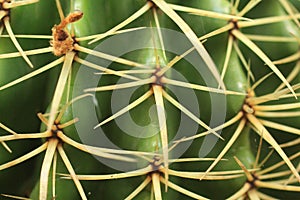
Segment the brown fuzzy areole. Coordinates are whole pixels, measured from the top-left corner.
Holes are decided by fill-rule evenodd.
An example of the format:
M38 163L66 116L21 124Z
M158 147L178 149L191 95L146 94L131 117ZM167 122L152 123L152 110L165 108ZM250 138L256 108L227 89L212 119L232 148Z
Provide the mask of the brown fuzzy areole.
M51 46L53 46L53 51L54 55L59 56L66 54L68 52L72 51L74 48L74 40L71 36L69 32L65 30L65 27L70 23L76 22L77 21L82 18L83 14L81 11L76 11L72 13L71 13L64 19L63 19L59 25L55 25L52 29L52 35L53 39L50 42Z

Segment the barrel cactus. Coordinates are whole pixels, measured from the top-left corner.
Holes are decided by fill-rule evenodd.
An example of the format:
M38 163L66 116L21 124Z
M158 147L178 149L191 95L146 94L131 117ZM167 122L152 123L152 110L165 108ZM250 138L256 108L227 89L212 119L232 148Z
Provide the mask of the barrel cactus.
M299 102L300 76L300 43L299 0L63 0L0 0L0 134L0 199L227 199L297 199L300 195L300 137L300 106Z

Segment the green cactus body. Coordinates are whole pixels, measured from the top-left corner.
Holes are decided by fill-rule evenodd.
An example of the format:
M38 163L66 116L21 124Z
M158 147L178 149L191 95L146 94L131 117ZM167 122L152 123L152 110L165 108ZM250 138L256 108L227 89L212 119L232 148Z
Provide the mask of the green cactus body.
M66 27L68 31L75 39L86 36L89 34L95 34L106 30L104 11L99 1L72 1L72 5L67 1L61 1L62 11L66 14L79 10L84 12L83 20ZM79 199L84 198L93 199L97 199L98 187L99 187L97 182L85 182L81 183L85 194L84 196L78 192L73 192L78 189L72 180L63 179L56 174L54 178L51 169L48 181L48 186L47 199ZM58 143L64 150L76 173L84 174L92 172L94 173L103 172L103 166L94 156L80 150L66 143L58 138L59 142ZM65 86L62 98L60 101L59 109L61 109L68 104L71 99L74 86L74 82L80 64L74 61L73 62L70 76L68 75L70 79L70 83ZM72 125L62 129L62 133L68 137L75 141L80 141L75 125ZM69 105L63 112L59 123L62 124L74 119L76 116L73 115L72 108L73 105ZM56 82L60 74L60 69L56 68L50 75L54 81L48 84L48 93L53 94L56 90ZM57 151L57 159L55 168L57 173L68 173L65 162L61 158ZM35 187L30 197L34 199L40 198L40 182L37 182ZM87 23L87 22L95 19L100 20L97 26ZM86 41L78 41L79 45L87 45ZM50 95L46 101L50 103L54 95ZM55 139L56 137L54 134L53 136L44 141ZM85 54L79 53L78 56L84 58ZM41 131L45 131L45 124L43 124L41 130ZM51 108L51 103L46 112L50 112ZM53 184L53 179L55 182L55 187ZM80 158L79 162L75 161ZM57 12L55 9L53 13Z
M83 198L78 192L73 180L67 179L63 179L58 173L64 174L68 174L69 172L66 167L65 163L62 159L59 153L57 151L56 155L56 165L52 167L49 176L47 199L79 199ZM69 160L72 164L73 169L78 173L83 174L92 172L93 173L97 173L103 169L103 165L101 165L100 161L95 158L97 157L76 148L72 146L57 138L58 142L58 145L61 145L63 149ZM85 192L88 199L97 199L97 192L99 185L97 182L86 182L82 181L82 186ZM61 129L62 133L71 139L78 142L81 141L74 124ZM72 112L72 106L70 105L63 110L63 114L61 120L60 118L59 124L63 124L70 121L75 117ZM40 195L40 182L38 181L35 186L35 187L30 196L30 198L35 199L39 199ZM70 94L66 88L63 98L61 102L61 108L67 105ZM45 142L56 138L55 134L52 137L45 139L44 143ZM44 123L41 128L42 132L46 130L46 126ZM53 176L53 169L55 166L56 172ZM74 85L72 82L69 89L72 89ZM55 188L53 183L53 179L55 182ZM50 112L50 106L47 111ZM53 187L55 189L53 192Z
M179 114L174 107L167 102L163 102L164 110L160 110L154 93L160 90L164 87L160 80L161 79L157 73L166 66L167 62L158 36L158 29L152 29L153 33L142 38L139 38L140 41L146 41L146 46L150 47L147 49L139 49L124 56L127 58L136 58L135 61L149 67L152 73L142 74L138 74L138 78L142 80L152 77L153 81L151 83L136 87L130 97L127 97L128 93L125 88L123 94L120 91L118 96L127 99L132 103L142 96L147 94L147 99L129 111L128 115L119 117L121 118L117 123L113 121L106 124L101 127L112 142L123 149L133 150L137 151L163 154L166 150L162 143L162 134L166 134L162 129L158 115L166 111L168 114L166 121L169 143L175 135L178 127L177 121L179 117ZM151 177L152 172L141 177L109 181L102 186L109 189L103 191L104 198L111 199L122 199L129 195L147 176ZM97 93L97 98L99 103L99 107L102 118L104 119L114 114L110 107L113 106L113 92L101 92ZM151 25L156 26L154 19L153 13L156 8L151 8L144 16L139 18L134 24L141 26L147 26ZM99 82L107 85L107 83L114 84L120 83L119 79L113 75L103 75ZM138 199L149 199L153 194L152 184L150 184L143 192L136 197ZM134 168L139 169L152 164L147 161L142 159L136 163ZM108 68L118 70L128 68L117 64L113 64ZM117 193L111 193L110 189L117 185L121 190ZM154 168L152 173L158 173ZM120 133L118 135L112 134L116 132ZM121 108L123 105L116 105ZM158 14L159 19L162 16ZM170 157L172 153L168 153Z
M298 199L300 190L299 161L299 68L299 0L265 0L261 1L195 0L184 1L172 0L48 0L10 1L0 0L0 112L0 142L9 146L12 153L0 147L0 195L8 197L29 197L33 199L248 199ZM12 42L16 38L21 47L16 48ZM19 5L8 12L6 6ZM14 161L19 165L9 167Z
M246 27L241 29L243 33L254 35L256 34L266 36L288 37L292 39L294 37L299 37L299 27L291 20L286 20L280 22L250 27ZM255 42L272 61L278 60L293 54L299 50L299 45L297 41L283 42L277 42L255 41ZM248 13L247 13L246 17L254 18L258 19L259 18L267 17L282 16L286 15L286 12L282 6L278 1L270 1L266 0L256 6L256 9L254 9ZM264 66L264 62L256 56L255 56L253 52L249 52L249 49L242 45L247 60L248 58L251 62L250 66L255 76L255 77L259 78L272 71ZM259 91L266 93L274 90L277 85L282 82L275 76L273 75L265 81L264 87L260 91L258 87L257 95L264 94ZM291 72L295 65L295 63L294 62L281 65L277 65L278 69L286 76ZM273 84L276 82L278 84Z
M292 55L299 51L299 43L292 38L299 37L299 28L295 22L292 19L264 25L242 28L242 32L251 35L257 35L281 37L281 42L263 41L258 40L258 41L253 40L271 60L275 61ZM279 16L283 16L287 14L287 12L279 1L263 1L254 8L255 8L245 15L251 18L258 18ZM255 77L260 78L270 72L268 68L264 66L264 62L242 45L241 46L246 58L251 62L250 66ZM255 90L255 94L258 96L274 92L281 83L282 82L273 74L263 82L265 83L259 85ZM275 122L285 124L298 128L298 124L299 117L273 118L265 117L264 120L271 120ZM276 65L281 72L287 77L297 66L298 59L285 63ZM274 137L280 144L298 138L298 135L286 134L282 137L283 132L280 130L271 130ZM265 102L264 105L282 104L297 103L298 99L292 98L278 98L270 99L270 101ZM287 149L287 153L290 155L300 150L296 147L294 148ZM297 74L291 81L292 84L297 84L299 81L299 77ZM272 158L276 161L279 161L278 155L273 155ZM288 42L284 42L285 37L292 39ZM266 147L266 152L268 152L268 147ZM297 112L297 109L292 110Z
M33 78L19 85L14 86L10 88L3 88L10 82L41 67L53 58L51 53L45 54L29 58L35 69L30 68L26 63L23 58L9 58L0 60L1 69L0 78L1 91L0 98L0 108L1 112L0 121L11 129L17 133L34 132L38 132L39 128L39 121L36 114L45 109L44 101L45 95L43 92L47 84L47 74L44 74L40 77ZM51 27L51 19L46 24L44 19L48 17L53 4L43 2L39 4L34 4L10 9L9 15L5 17L9 19L12 31L16 34L33 34L40 35L49 34ZM0 186L0 193L23 196L27 196L32 189L36 176L36 157L26 162L0 172L0 179L5 181L1 181ZM1 154L0 159L2 163L10 161L36 148L40 141L28 139L24 141L15 141L7 143L13 153L10 153L1 147ZM49 44L49 41L44 39L31 39L17 38L17 39L24 51L31 49L37 49ZM9 53L17 50L10 38L0 38L1 53ZM2 35L8 34L5 28ZM1 129L1 136L6 132ZM38 20L31 16L39 16ZM8 178L13 176L16 178Z

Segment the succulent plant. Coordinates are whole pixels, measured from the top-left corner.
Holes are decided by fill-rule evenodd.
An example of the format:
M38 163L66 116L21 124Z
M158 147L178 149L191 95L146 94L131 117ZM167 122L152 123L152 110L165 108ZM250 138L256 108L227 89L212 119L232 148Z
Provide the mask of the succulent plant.
M300 137L299 73L300 69L299 45L300 41L300 1L294 0L122 0L0 0L0 143L0 199L221 199L297 199L300 195Z

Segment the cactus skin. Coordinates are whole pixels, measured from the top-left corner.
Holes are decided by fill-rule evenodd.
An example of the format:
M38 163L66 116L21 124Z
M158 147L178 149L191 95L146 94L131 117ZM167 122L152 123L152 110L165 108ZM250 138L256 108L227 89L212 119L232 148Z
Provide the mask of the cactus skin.
M272 35L284 37L299 37L299 27L291 20L287 20L282 22L265 25L243 28L240 30L244 33L249 34L267 35ZM295 42L268 42L254 41L264 52L272 60L278 60L282 58L286 57L298 51L300 45ZM286 15L286 12L279 2L280 1L275 1L265 0L259 4L251 11L245 16L253 19L257 18L277 16L282 16ZM241 45L243 49L245 55L247 55L246 59L251 59L251 68L254 74L257 79L265 75L271 71L266 67L262 67L264 63L245 47ZM256 95L273 91L277 85L281 83L275 76L272 76L264 82L265 87L261 89L261 93L259 89ZM276 66L287 76L294 67L295 62Z
M77 149L74 147L67 144L62 141L60 141L64 150L72 164L73 169L78 173L82 174L91 173L97 173L104 168L102 164L92 155ZM51 169L48 185L48 194L47 199L51 199L55 196L55 199L81 199L81 197L77 191L73 181L67 179L63 179L58 175L56 174L55 183L55 194L52 193L52 171ZM84 189L89 200L90 199L96 199L98 191L99 184L95 182L86 182L82 181L82 186ZM81 141L74 124L67 127L62 130L63 134L69 137L75 141ZM68 106L64 112L63 116L60 121L60 124L63 124L69 121L74 119L72 111L72 106ZM56 173L60 173L68 174L69 173L64 163L58 153L57 160ZM39 180L35 185L35 186L30 196L31 199L39 199ZM63 96L61 107L67 104L68 94L66 89ZM41 131L46 131L45 123L41 127ZM71 90L74 84L71 83ZM76 74L74 69L74 75ZM48 110L49 112L50 108L49 106ZM77 159L80 158L80 160Z
M247 34L272 35L280 37L295 37L299 38L300 35L299 28L294 21L290 20L279 22L266 25L243 28L241 31ZM272 60L278 60L294 54L299 51L299 43L295 41L293 42L272 42L254 41L265 53ZM252 10L245 16L252 18L257 18L277 16L285 16L287 13L282 6L279 1L274 1L264 0L254 8L257 8ZM243 45L240 45L247 59L251 60L251 69L254 75L258 79L270 72L270 71L267 67L263 67L264 63L259 59ZM262 84L256 88L255 92L257 96L272 93L281 83L276 76L272 75L264 81L264 84ZM299 117L289 117L287 118L273 118L272 121L288 125L299 129ZM279 143L284 143L298 138L297 135L286 134L283 138L281 130L272 130L272 133L278 142ZM276 65L281 72L287 77L295 67L298 60L292 62ZM278 104L295 103L299 102L299 99L289 98L282 98L268 102L265 104ZM286 152L291 155L299 151L299 147L294 147L286 149ZM273 161L270 161L269 165L281 159L277 155L272 155ZM293 84L299 84L299 74L290 82ZM240 6L241 6L248 1L244 1ZM268 151L267 145L264 151ZM267 117L263 119L269 120ZM259 139L254 137L256 141ZM293 4L293 1L289 2ZM294 109L295 112L298 109Z
M107 29L104 23L104 12L103 8L98 0L89 1L74 0L71 5L69 1L60 1L64 13L68 14L78 10L82 11L84 15L82 19L72 24L72 26L67 26L66 29L75 39L81 37L87 36L89 34L102 32ZM67 144L62 141L60 141L64 150L68 157L76 173L82 174L103 172L105 168L101 163L94 155L89 154ZM77 189L72 180L63 179L56 174L55 181L55 194L53 194L52 176L49 178L48 185L47 199L80 199L82 198L78 192L73 192L77 190ZM66 86L63 93L63 96L60 102L60 109L64 107L72 97L72 92L74 87L74 83L80 64L73 61L70 78L70 85ZM98 189L100 184L96 182L86 182L82 181L81 183L88 199L97 199L99 195ZM80 141L81 139L74 124L67 127L62 130L63 134L75 141ZM56 81L49 83L47 93L53 94L55 92L57 78L59 77L60 69L58 68L51 71L50 75L52 79L56 80ZM60 121L60 125L77 117L73 115L72 105L71 103L64 112ZM68 174L65 164L58 155L56 170L56 173L63 173ZM30 196L33 199L39 199L40 183L39 181L35 183L35 187ZM50 112L51 106L51 101L54 95L50 95L46 98L46 102L50 102L45 113ZM98 26L92 25L86 22L96 19L95 18L100 20ZM45 124L42 124L41 128L41 132L46 130ZM85 41L77 43L80 45L87 45ZM78 56L84 58L86 55L78 53ZM55 24L58 24L60 18L56 18ZM53 13L58 12L54 9ZM50 174L53 173L51 169Z
M44 99L47 94L43 92L48 83L47 77L48 73L38 77L33 78L20 85L13 86L12 88L8 88L0 92L0 108L1 112L0 119L2 123L18 133L33 132L38 132L40 124L36 114L45 109ZM40 3L28 5L21 7L12 8L9 14L10 22L12 29L15 34L32 34L41 35L48 34L53 22L50 18L46 24L44 19L47 19L55 5L44 1ZM33 187L37 177L36 168L38 168L36 157L26 162L0 172L0 180L7 180L5 181L0 181L0 194L9 194L23 196L28 196ZM33 71L49 62L53 57L51 53L29 58L35 67L35 69L31 69L22 58L0 59L0 85L2 86L20 77ZM7 152L2 146L0 149L0 162L3 163L10 161L36 148L40 141L27 139L29 140L10 142L6 144L11 148L12 153ZM40 48L50 43L46 40L30 39L17 39L24 50ZM9 38L0 38L0 53L8 53L17 50ZM7 133L1 129L0 134L3 135ZM34 18L31 16L40 16L40 18ZM3 34L7 34L4 28Z
M259 138L246 118L246 112L243 108L249 95L250 82L247 78L248 73L242 65L237 52L233 49L230 56L227 70L223 80L227 90L243 93L243 95L226 95L227 104L226 121L231 119L240 111L244 116L232 125L223 129L221 135L225 140L219 140L206 157L217 157L233 135L238 123L245 122L243 129L234 144L223 157L226 161L221 161L214 167L212 171L242 170L234 158L238 158L247 169L251 169L256 166L255 159L257 152ZM84 12L84 18L66 28L75 39L81 37L105 32L128 17L146 3L142 0L123 1L115 0L106 1L88 0L60 0L65 15L78 9ZM15 94L26 97L28 92L26 88L30 88L30 96L35 101L21 102L17 101L16 105L26 105L13 109L21 112L28 121L21 121L22 125L17 124L15 120L10 120L5 116L0 116L0 121L17 131L26 132L38 131L37 117L32 118L39 111L49 112L60 71L60 66L46 74L31 79L21 84L0 92L0 100L16 101ZM124 149L133 151L160 152L163 144L159 130L157 115L148 117L148 111L157 104L156 97L152 96L129 112L132 120L137 124L148 127L147 132L158 132L154 136L147 138L136 138L128 135L113 121L102 127L108 138L118 146ZM117 180L81 181L88 199L123 199L137 188L146 177L156 173L163 177L167 176L160 171L155 170L142 176ZM224 199L236 193L243 185L248 183L246 176L228 180L211 181L203 180L188 180L171 176L169 180L195 193L211 199ZM92 156L71 147L67 144L62 144L77 174L112 174L120 172L102 164ZM16 33L24 34L48 34L54 24L58 24L59 20L54 1L51 1L51 8L37 10L48 10L36 16L55 15L52 19L54 23L35 23L35 18L31 17L33 28L24 29L24 21L19 22L14 16L21 16L33 7L27 6L11 11L12 22ZM224 64L228 38L232 36L229 31L210 38L205 42L204 46L215 63L221 75ZM199 37L232 22L228 21L197 16L178 12L183 19ZM158 44L156 48L139 52L132 52L125 56L128 60L132 60L155 67L158 57L160 66L165 66L172 58L173 54L167 54L166 60ZM256 42L258 46L273 60L282 58L298 51L299 46L296 42L279 44L273 43ZM143 15L124 28L156 25L152 11L156 9L161 26L181 31L158 7L154 6ZM174 0L168 2L223 13L230 14L232 5L226 0L180 1ZM269 25L267 31L264 26L259 27L241 28L242 33L256 33L273 35L275 29L280 36L290 36L286 30L286 26L299 37L299 28L292 20L276 24ZM255 18L270 15L274 16L286 14L279 2L274 0L264 0L245 16ZM81 199L72 181L61 179L61 175L57 175L55 199ZM251 61L251 70L256 80L271 71L261 60L242 44L238 43L245 57ZM176 109L166 100L164 104L167 115L168 143L172 140L179 126L180 111ZM111 92L101 92L97 93L99 121L103 120L113 114L110 108L111 102ZM192 69L190 64L182 60L173 67L186 77L188 81L201 85L205 85L205 81ZM164 163L166 168L175 169L179 171L189 171L204 172L209 167L211 162L189 162L187 163L173 163L169 166ZM23 67L27 64L20 58L12 60L0 60L3 71L4 77L0 77L0 86L16 78L7 79L8 68L16 64L22 66L23 72L16 72L18 77L33 70ZM199 109L202 113L201 120L208 124L211 117L209 93L195 90L199 103ZM276 75L272 75L254 90L256 96L260 96L266 93L274 91L281 82ZM256 189L266 194L279 198L297 198L300 192L281 192L265 189L259 189L254 187L245 193L240 199L253 198L247 193ZM60 102L60 108L67 103L67 97L74 97L70 92L79 85L73 85L80 66L75 60L72 64L71 85L68 91L66 84L62 100ZM144 85L137 90L131 98L132 102L147 91L152 91L155 86L163 88L170 94L168 84L162 83L157 78L157 82ZM201 138L195 140L189 149L185 153L181 158L198 158L200 149L205 139ZM281 131L271 130L277 142L282 143L298 139L298 135L287 134L283 136ZM164 191L162 186L162 199L190 199L185 195L180 194L169 187L168 191ZM26 191L21 187L20 192L12 186L3 186L6 190L1 192L27 197L33 186L27 187ZM39 67L54 59L53 55L48 54L41 56L31 56L32 62ZM64 134L77 141L81 139L75 126L71 125L62 130ZM136 199L153 199L153 185L149 184L143 191L139 193ZM299 116L286 119L275 119L274 121L294 127L298 130ZM99 86L116 84L118 80L115 76L106 74L101 77ZM50 45L41 40L39 44L25 40L21 42L22 47L30 49ZM64 123L78 117L72 113L72 106L76 106L77 102L66 110L60 123ZM286 78L294 68L296 61L291 63L278 66ZM19 152L6 160L0 160L1 164L20 156L30 150L20 149L19 142L14 148L13 142L11 147ZM277 154L269 159L259 170L263 170L283 159ZM13 51L12 45L7 38L0 38L3 49L0 53ZM61 159L57 159L57 173L68 173ZM284 150L288 156L299 152L299 144ZM30 196L33 200L39 198L39 182L37 182L33 191ZM263 142L261 158L266 157L269 150L269 144ZM149 160L133 164L138 169L150 165ZM53 199L51 180L49 178L47 199ZM84 41L79 41L78 44L93 49L99 42L91 45ZM298 100L280 99L276 104L298 102ZM40 0L35 6L49 6L46 0ZM21 165L7 170L24 170L26 162ZM7 110L7 101L0 105L1 112ZM120 64L114 64L109 67L119 70L123 69ZM80 52L76 52L76 56L84 59L87 54ZM142 79L149 78L148 73L137 76ZM164 76L171 79L176 77L170 72ZM248 1L241 1L239 9L243 8ZM295 77L292 83L299 84L299 77ZM86 123L89 119L79 119L79 123ZM276 171L289 170L286 165ZM299 1L290 1L298 8ZM207 130L199 126L197 131L202 132ZM222 94L214 94L216 98L226 96ZM300 159L295 159L293 163L296 167ZM172 158L172 151L169 151L167 159ZM40 131L45 131L47 127L43 124ZM159 43L159 38L154 34L155 42ZM34 174L40 171L39 161L37 169ZM42 94L42 98L37 98L35 94ZM30 149L36 146L30 141ZM41 91L44 87L48 87L46 91ZM161 0L153 0L153 4ZM9 154L3 151L1 155ZM10 98L9 92L13 93Z

